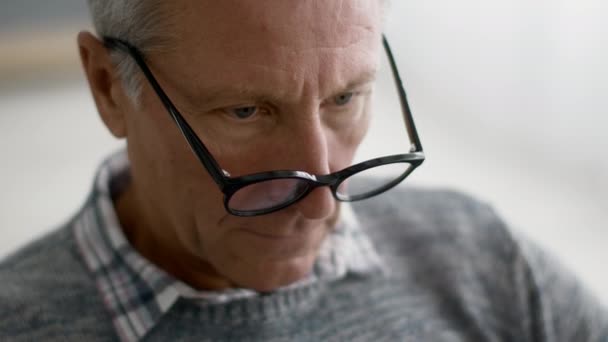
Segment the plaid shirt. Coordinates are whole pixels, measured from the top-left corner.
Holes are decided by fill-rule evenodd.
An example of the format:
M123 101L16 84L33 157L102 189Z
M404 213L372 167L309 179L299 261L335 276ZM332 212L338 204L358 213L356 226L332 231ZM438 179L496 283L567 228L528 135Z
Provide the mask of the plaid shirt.
M202 291L196 290L165 272L139 254L130 244L124 235L112 201L128 179L129 163L125 152L121 151L108 159L99 169L93 190L86 204L79 213L75 221L74 232L81 254L89 270L94 276L100 293L106 306L110 313L117 333L122 341L137 341L143 338L163 317L180 297L203 303L224 303L239 299L258 296L257 292L247 289L232 289L221 291ZM342 278L348 273L368 274L375 270L381 269L379 258L369 240L361 231L350 206L344 205L337 228L324 242L312 272L307 278L279 290L285 291L320 281L334 281Z

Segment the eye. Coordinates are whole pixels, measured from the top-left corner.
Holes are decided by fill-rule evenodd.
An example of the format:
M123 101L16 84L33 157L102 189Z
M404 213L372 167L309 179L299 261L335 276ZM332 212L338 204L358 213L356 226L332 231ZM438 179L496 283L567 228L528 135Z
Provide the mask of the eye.
M247 119L253 116L258 112L259 108L256 106L247 106L243 107L240 107L228 109L229 113L234 115L236 118L241 119Z
M342 106L347 105L352 99L354 95L354 93L350 92L349 93L345 93L335 96L333 100L335 105Z

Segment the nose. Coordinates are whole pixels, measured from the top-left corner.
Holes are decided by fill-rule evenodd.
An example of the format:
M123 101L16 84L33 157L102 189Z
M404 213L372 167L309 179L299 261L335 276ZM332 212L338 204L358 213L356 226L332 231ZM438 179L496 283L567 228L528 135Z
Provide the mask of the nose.
M309 122L298 125L292 137L290 153L292 161L290 164L294 165L295 169L307 172L316 175L324 175L332 172L331 158L330 153L331 149L331 134L318 119L315 115L315 119L311 119ZM306 197L293 205L294 209L298 211L303 217L310 219L323 219L329 217L336 209L337 205L329 187L319 187L310 192Z
M302 217L312 220L321 220L330 217L336 209L337 205L329 187L318 187L311 192L304 198L295 204L293 205Z

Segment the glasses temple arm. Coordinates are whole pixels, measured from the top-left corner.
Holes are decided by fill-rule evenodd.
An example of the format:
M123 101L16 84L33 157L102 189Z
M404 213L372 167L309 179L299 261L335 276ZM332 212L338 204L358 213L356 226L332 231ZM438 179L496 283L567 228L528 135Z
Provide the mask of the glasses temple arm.
M413 142L415 150L414 152L422 152L423 150L414 121L407 98L406 92L404 88L402 79L401 78L392 52L386 36L383 33L382 39L384 48L386 52L393 75L395 83L398 89L399 99L405 118L406 129Z
M225 177L220 166L210 153L204 144L197 136L193 130L176 108L161 87L146 64L142 55L139 50L127 43L118 39L105 37L104 41L107 47L113 49L117 49L126 53L132 56L169 112L172 118L176 123L178 127L199 159L203 164L219 187L223 189L225 185L224 179Z

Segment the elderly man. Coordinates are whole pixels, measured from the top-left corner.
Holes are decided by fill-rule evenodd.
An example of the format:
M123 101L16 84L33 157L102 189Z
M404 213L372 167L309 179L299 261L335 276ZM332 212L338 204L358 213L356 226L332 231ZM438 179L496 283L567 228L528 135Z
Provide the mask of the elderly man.
M566 273L530 244L512 236L489 208L462 195L448 192L392 189L422 163L424 156L388 44L382 35L383 3L378 0L174 0L89 0L98 37L85 32L77 37L83 66L102 121L115 136L127 140L127 149L109 158L100 168L92 193L79 213L64 227L27 246L0 265L0 341L237 341L379 341L608 341L607 313ZM404 120L412 143L409 151L353 164L353 158L369 127L372 87L381 55L387 53L399 92ZM364 177L382 168L384 178Z

